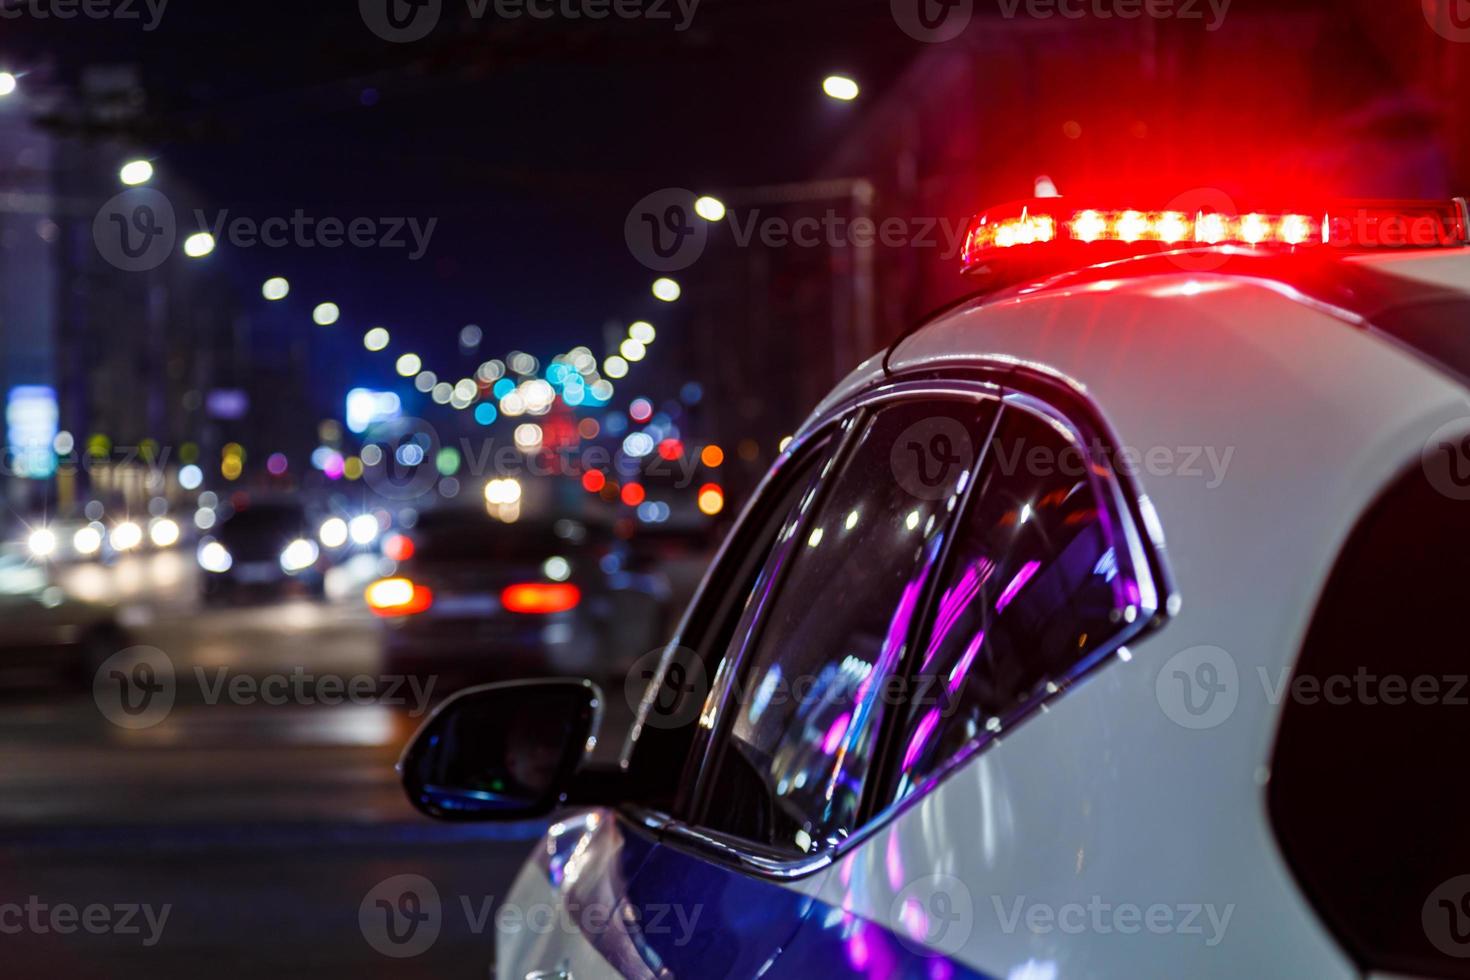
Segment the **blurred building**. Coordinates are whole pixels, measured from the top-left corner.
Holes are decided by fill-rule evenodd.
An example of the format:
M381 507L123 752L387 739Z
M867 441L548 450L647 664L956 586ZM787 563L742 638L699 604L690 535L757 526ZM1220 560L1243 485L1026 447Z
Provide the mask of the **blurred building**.
M24 88L0 98L0 403L7 411L3 475L5 500L12 513L28 511L43 500L41 485L25 476L49 477L52 468L45 453L46 429L55 425L56 286L55 245L59 231L51 216L53 206L50 179L57 150L54 139L34 126Z
M778 444L842 375L934 309L973 288L958 273L958 252L968 217L989 205L1034 196L1038 178L1046 175L1065 196L1173 195L1196 187L1217 188L1241 200L1292 195L1442 197L1470 192L1470 44L1454 43L1435 29L1430 4L1360 0L1329 6L1305 2L1236 0L1216 30L1197 20L1027 18L977 4L967 30L949 43L913 44L914 59L892 84L834 108L852 117L812 180L784 188L728 193L731 215L693 270L690 373L710 380L709 427L731 446L745 441L752 456L740 472L747 484L757 478ZM840 224L871 218L871 246L839 233L808 246L763 241L758 222L776 218L787 231L812 217ZM757 230L741 245L731 229L754 218Z
M0 102L0 237L6 259L0 266L0 333L5 387L49 388L54 393L55 427L63 436L54 465L6 475L7 493L17 511L68 512L94 498L116 511L141 512L153 496L176 495L179 464L196 462L218 476L221 448L234 441L296 449L301 459L312 434L291 397L304 384L304 354L288 344L259 345L261 332L243 315L237 285L218 261L189 261L177 251L151 271L127 271L106 260L94 239L93 224L103 204L124 189L118 175L123 162L142 157L150 140L145 95L136 68L91 66L74 79L56 80L41 72L28 72L15 96ZM195 197L175 173L166 187L182 228Z

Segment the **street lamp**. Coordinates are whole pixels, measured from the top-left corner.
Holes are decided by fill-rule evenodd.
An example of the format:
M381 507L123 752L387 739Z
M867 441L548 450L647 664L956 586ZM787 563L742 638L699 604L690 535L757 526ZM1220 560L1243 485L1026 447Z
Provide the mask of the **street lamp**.
M284 299L289 294L290 288L289 281L283 277L271 277L262 286L262 295L269 301L278 301Z
M824 79L822 85L824 93L835 100L844 101L852 101L858 97L860 90L858 84L851 78L841 75L831 75Z
M670 278L663 277L656 280L652 286L653 295L661 301L671 303L678 300L682 294L682 290L678 282Z
M726 206L717 198L710 196L702 196L695 200L694 208L697 215L704 220L711 222L719 222L726 216Z
M216 244L214 236L207 232L200 232L189 236L184 242L184 253L191 258L202 258L209 255L215 250Z
M119 178L124 185L131 186L138 186L148 183L154 175L154 168L150 161L141 159L128 162L121 167L119 174Z

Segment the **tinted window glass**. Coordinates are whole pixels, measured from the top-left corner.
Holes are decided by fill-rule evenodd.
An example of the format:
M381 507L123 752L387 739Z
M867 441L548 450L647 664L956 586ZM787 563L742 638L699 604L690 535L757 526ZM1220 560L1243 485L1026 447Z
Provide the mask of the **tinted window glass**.
M679 647L661 674L656 675L653 664L628 679L630 686L657 682L657 691L645 691L630 762L632 796L642 804L664 810L684 810L688 803L700 759L693 757L695 722L707 692L704 680L728 672L723 659L732 636L741 635L737 622L746 625L753 620L753 596L767 592L761 583L775 564L774 550L816 494L817 480L831 460L835 439L821 438L804 447L769 486L715 569L691 613L684 640L694 647ZM679 780L687 768L688 779Z
M1132 576L1126 549L1116 546L1114 529L1099 502L1088 461L1070 434L1052 422L1024 410L1006 408L966 515L958 531L917 669L909 720L900 747L898 796L906 795L930 773L1015 719L1109 649L1137 615L1138 587Z
M902 657L908 630L950 509L969 474L987 409L972 402L898 404L880 410L863 424L812 518L800 526L753 643L744 652L723 709L727 735L715 757L705 826L797 854L821 850L853 830L876 732Z

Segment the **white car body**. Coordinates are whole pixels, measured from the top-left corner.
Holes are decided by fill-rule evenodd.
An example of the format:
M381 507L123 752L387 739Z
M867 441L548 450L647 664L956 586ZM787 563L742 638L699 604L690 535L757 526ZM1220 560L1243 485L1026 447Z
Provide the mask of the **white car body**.
M960 971L1019 980L1084 977L1362 977L1363 972L1323 924L1284 860L1264 804L1281 699L1325 581L1357 520L1395 476L1416 465L1432 438L1470 432L1470 390L1420 355L1365 329L1360 315L1305 296L1288 283L1229 272L1131 271L1125 262L1113 278L1091 276L1030 291L977 298L950 311L852 373L813 413L791 451L844 404L905 374L939 375L977 365L1023 364L1084 394L1122 445L1138 451L1138 487L1152 504L1179 604L1170 621L1000 738L916 803L880 820L881 826L812 874L770 877L770 886L819 899L819 906L904 939L906 902L953 911L957 928L932 950L928 975L937 979ZM645 828L615 808L599 808L558 822L523 871L506 902L520 908L619 899L618 851ZM661 975L626 936L613 945L573 929L513 929L500 934L496 964L503 977ZM1200 724L1181 723L1168 708L1171 658L1201 646L1225 651L1237 672L1233 707ZM1418 282L1470 292L1470 248L1341 258ZM831 975L878 974L877 964L849 960ZM558 881L546 871L570 855L577 866ZM699 975L728 976L726 963L712 962Z

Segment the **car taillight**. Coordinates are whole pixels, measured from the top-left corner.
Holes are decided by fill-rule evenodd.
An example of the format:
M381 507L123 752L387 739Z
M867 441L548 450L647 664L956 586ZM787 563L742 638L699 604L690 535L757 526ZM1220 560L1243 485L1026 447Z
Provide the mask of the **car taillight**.
M388 578L378 580L369 585L365 591L365 599L370 609L377 615L388 617L412 615L426 611L434 603L431 589L405 578Z
M1039 198L990 209L971 220L964 243L963 265L966 272L986 274L994 263L1025 255L1035 257L1064 252L1098 259L1161 250L1222 246L1291 250L1327 246L1357 251L1388 249L1456 247L1470 244L1470 215L1464 199L1440 202L1408 201L1347 201L1316 208L1242 210L1232 214L1220 209L1189 209L1114 207L1079 207L1057 198Z
M549 583L531 582L511 585L502 590L501 602L504 609L510 612L528 614L550 614L568 611L580 604L581 592L577 586L565 583Z
M412 539L402 533L395 533L386 538L383 543L383 552L386 557L399 562L406 561L412 558L415 552L415 546Z

